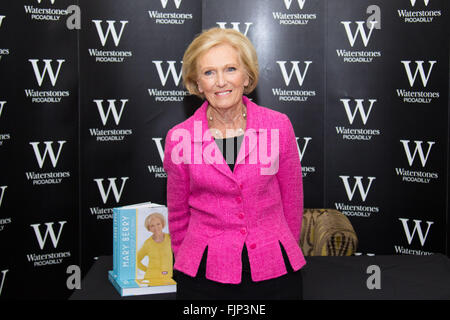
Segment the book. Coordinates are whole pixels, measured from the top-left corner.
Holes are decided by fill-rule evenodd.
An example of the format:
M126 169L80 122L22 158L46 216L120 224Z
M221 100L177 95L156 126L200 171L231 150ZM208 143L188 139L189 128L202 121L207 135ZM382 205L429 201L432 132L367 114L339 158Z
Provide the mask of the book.
M176 285L152 286L144 286L140 285L134 280L121 280L116 277L115 276L112 270L108 272L108 279L116 289L122 297L129 296L139 295L156 294L171 293L176 292Z
M168 214L166 206L149 202L113 208L113 270L108 271L108 279L122 296L176 292L176 283L173 279L173 256L168 225Z

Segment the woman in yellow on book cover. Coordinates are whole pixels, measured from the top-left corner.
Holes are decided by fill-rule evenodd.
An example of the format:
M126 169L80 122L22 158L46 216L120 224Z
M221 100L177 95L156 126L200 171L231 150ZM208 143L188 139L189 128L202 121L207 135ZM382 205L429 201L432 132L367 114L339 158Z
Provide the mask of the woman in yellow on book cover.
M171 242L170 235L163 232L166 222L164 216L159 213L153 213L146 217L144 224L147 230L153 234L144 243L137 254L137 265L139 269L145 272L144 281L139 282L152 286L177 284L172 278L173 274L173 257L171 247ZM148 264L146 267L141 261L146 257L148 257Z

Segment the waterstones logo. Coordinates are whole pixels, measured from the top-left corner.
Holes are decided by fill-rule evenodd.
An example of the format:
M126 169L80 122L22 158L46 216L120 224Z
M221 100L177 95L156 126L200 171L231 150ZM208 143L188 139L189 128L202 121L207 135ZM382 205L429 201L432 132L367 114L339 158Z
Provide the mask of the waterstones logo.
M151 20L156 24L182 25L189 21L193 19L193 13L167 12L161 12L157 10L149 10L148 13ZM173 4L178 11L183 0L160 0L163 9L167 9L169 2L173 2ZM173 7L170 4L169 7Z
M162 89L169 83L173 84L174 87L179 87L181 79L182 73L181 69L182 62L180 62L180 67L176 68L176 61L167 61L163 65L164 61L160 60L153 60L152 62L155 68L160 80L161 86L160 88L149 88L148 91L149 96L153 98L155 102L161 102L165 103L176 102L180 102L184 100L184 97L189 95L189 92L185 90L166 90ZM170 78L173 81L169 81Z
M47 240L47 238L49 235L54 248L56 249L58 245L63 228L67 221L59 221L59 227L58 234L56 237L53 226L54 222L50 222L44 223L46 227L46 231L45 232L44 237L42 237L40 226L42 224L34 224L30 225L33 229L35 233L36 238L38 242L40 249L43 250Z
M355 120L357 114L359 114L362 122L365 127L371 112L374 105L377 101L376 99L369 99L366 101L363 99L354 99L352 102L351 99L340 99L343 105L350 125L352 125ZM349 128L342 126L335 126L336 133L341 136L343 140L347 140L370 141L373 137L381 134L380 129L353 128Z
M57 249L58 244L60 240L63 228L67 221L58 221L59 227L53 224L55 222L48 222L44 223L45 227L44 235L42 235L41 224L31 224L30 226L34 231L35 235L41 251L42 251L48 242L49 237L54 249ZM31 253L26 255L28 262L32 263L34 267L61 264L65 258L69 258L71 255L70 250L65 252L41 253ZM55 228L58 228L56 233Z
M58 145L56 154L53 145L54 141L43 141L44 146L42 151L41 145L40 147L41 142L32 142L28 143L32 146L34 153L35 157L40 169L43 169L45 163L49 162L45 159L50 159L51 165L56 169L63 146L67 142L62 140L63 141L57 141ZM35 186L49 184L60 184L64 178L70 178L70 171L61 172L63 171L49 172L38 172L32 171L25 173L27 180L31 182Z
M61 17L67 16L69 13L68 8L66 9L49 7L43 8L39 7L35 7L32 5L24 5L25 14L32 20L43 21L49 21L56 22L62 20ZM42 3L40 2L46 3L50 2L53 6L55 2L54 0L46 1L37 0L38 5Z
M97 185L100 195L104 204L106 204L110 197L111 192L117 204L119 203L125 186L125 184L129 177L121 177L121 184L119 189L117 185L117 178L107 178L108 182L106 191L104 184L104 179L102 178L92 179ZM91 215L96 217L97 220L108 220L113 219L113 208L89 207Z
M232 29L233 29L244 34L246 37L247 35L250 27L253 23L251 22L245 22L245 28L241 28L245 30L243 31L242 31L240 26L240 22L231 22ZM216 23L220 28L225 29L227 28L227 22L216 22Z
M289 67L286 66L287 61L276 61L280 69L280 71L286 87L290 86L291 80L294 86L298 85L299 88L301 88L306 77L309 67L313 62L311 61L304 61L302 65L299 61L290 61L290 70L288 71ZM274 97L278 97L278 101L289 102L305 102L309 99L307 98L316 96L316 92L313 90L290 90L279 88L272 88L272 93ZM301 66L304 66L302 71Z
M410 140L400 140L409 165L412 168L414 164L419 162L422 168L425 168L427 162L431 151L432 146L435 144L435 141L427 141L425 146L423 141L414 141L415 146L413 151L411 153ZM416 183L423 184L428 184L432 181L438 179L439 177L438 173L434 172L407 169L403 168L395 168L396 175L401 177L401 181L406 182Z
M157 152L158 152L160 160L161 160L160 164L156 164L150 165L147 166L148 170L151 175L154 175L155 178L167 178L167 175L163 168L162 164L164 159L164 150L163 146L162 139L161 137L153 137L152 139L155 144Z
M10 140L11 138L11 137L10 133L1 133L0 131L0 147L3 146L6 140ZM0 101L0 119L1 119L3 111L7 102L8 101Z
M312 137L303 137L303 146L301 147L299 143L299 137L296 137L297 148L299 153L300 160L303 165L303 161L302 161L309 143L312 139ZM316 172L316 168L313 166L308 166L302 165L302 177L305 178L308 174Z
M115 99L108 99L104 106L104 100L100 99L96 99L92 101L96 104L103 127L104 126L107 126L108 121L109 123L114 122L117 127L119 124L126 105L129 100L127 99L120 99L120 103ZM108 129L90 128L89 132L92 137L95 137L96 141L100 142L119 141L123 141L126 136L132 135L132 129Z
M433 221L426 221L424 226L422 223L422 220L413 219L414 226L411 232L409 220L411 219L405 218L399 218L402 224L403 229L408 243L408 245L412 245L413 241L418 238L420 242L421 247L423 247L426 241L429 234L430 228L434 223ZM431 255L434 253L430 252L421 250L406 248L400 245L395 245L394 248L396 252L401 254L420 255Z
M61 70L62 64L67 60L63 59L57 59L55 64L52 59L42 59L42 63L39 59L28 59L32 66L33 71L38 85L40 88L43 84L45 79L49 80L52 87L55 87ZM70 92L66 90L62 91L48 90L43 91L39 90L29 89L25 89L25 96L31 100L31 103L60 103L63 98L70 96Z
M129 177L121 177L122 182L121 184L120 191L118 190L116 182L117 178L107 178L109 182L109 184L106 192L103 183L104 178L98 178L93 180L97 183L97 185L98 189L104 204L107 202L111 191L113 193L116 203L119 203L122 195L125 184Z
M102 20L92 20L96 28L97 33L99 37L102 47L104 47L108 44L110 47L113 44L115 47L119 46L125 27L129 21L124 20L119 21L120 25L115 25L117 21L113 20L106 20L104 24ZM95 62L104 63L120 63L124 62L126 58L132 57L132 51L122 50L106 50L94 48L95 49L88 49L88 52L91 57L95 58Z
M283 0L285 7L287 11L282 12L280 11L272 12L272 18L276 21L281 25L297 25L295 26L303 25L307 25L311 21L317 19L317 13L300 12L297 10L303 10L306 0L297 0L298 8L294 5L291 4L296 1L290 0Z
M417 83L422 85L423 88L426 88L431 75L432 70L437 61L428 61L428 67L425 71L424 62L426 61L420 60L414 61L415 65L411 63L413 61L407 60L402 60L401 62L404 68L410 87L417 86ZM408 103L412 103L427 104L431 103L434 98L439 98L439 92L423 91L412 91L404 89L397 89L396 92L398 97L402 99L403 102Z
M427 10L428 5L430 2L430 0L409 0L411 5L411 9L397 9L398 17L405 23L431 23L441 16L441 10Z
M375 29L381 30L381 11L379 7L375 5L367 7L367 12L373 14L368 17L366 21L355 21L354 25L352 21L341 21L345 31L349 43L352 48L356 45L356 47L361 47L361 43L365 49L367 47ZM369 63L373 62L375 58L381 57L381 51L356 50L358 51L342 49L336 49L337 56L341 58L344 63Z
M373 177L367 177L365 184L363 182L364 177L360 176L353 176L354 181L353 187L349 183L350 176L339 176L343 183L349 202L355 201L353 199L357 193L355 192L358 190L361 201L365 203L373 182L377 178ZM370 217L372 213L379 213L379 206L370 206L358 204L335 203L336 209L340 211L344 214L348 216Z
M4 55L9 55L9 49L5 48L0 48L0 62ZM2 15L0 15L0 29L4 23L3 22L3 21L6 16Z

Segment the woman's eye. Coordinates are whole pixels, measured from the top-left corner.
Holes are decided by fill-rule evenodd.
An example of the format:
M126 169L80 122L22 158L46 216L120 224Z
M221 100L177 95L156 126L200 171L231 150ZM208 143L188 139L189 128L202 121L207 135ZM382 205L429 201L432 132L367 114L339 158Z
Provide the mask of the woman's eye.
M204 72L205 77L206 76L208 76L212 75L212 71L208 71L210 70Z
M229 67L226 69L230 72L234 71L237 69L234 67Z

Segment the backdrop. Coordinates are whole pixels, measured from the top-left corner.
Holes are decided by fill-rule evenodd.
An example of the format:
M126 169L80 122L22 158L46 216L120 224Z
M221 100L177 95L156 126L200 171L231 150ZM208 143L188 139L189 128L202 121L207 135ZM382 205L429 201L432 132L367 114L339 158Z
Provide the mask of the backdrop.
M181 82L182 55L196 34L209 27L233 28L247 35L257 48L260 65L260 83L251 97L258 104L286 113L293 123L303 168L305 208L336 208L348 216L359 237L358 254L403 254L426 255L438 252L448 254L450 226L448 222L449 112L449 46L448 1L442 0L240 0L132 0L128 1L96 0L28 0L24 1L3 1L0 5L0 207L0 298L27 299L65 298L73 292L77 275L85 274L99 255L112 255L112 207L148 201L166 204L166 175L162 167L164 140L168 129L192 115L202 101L188 95Z

